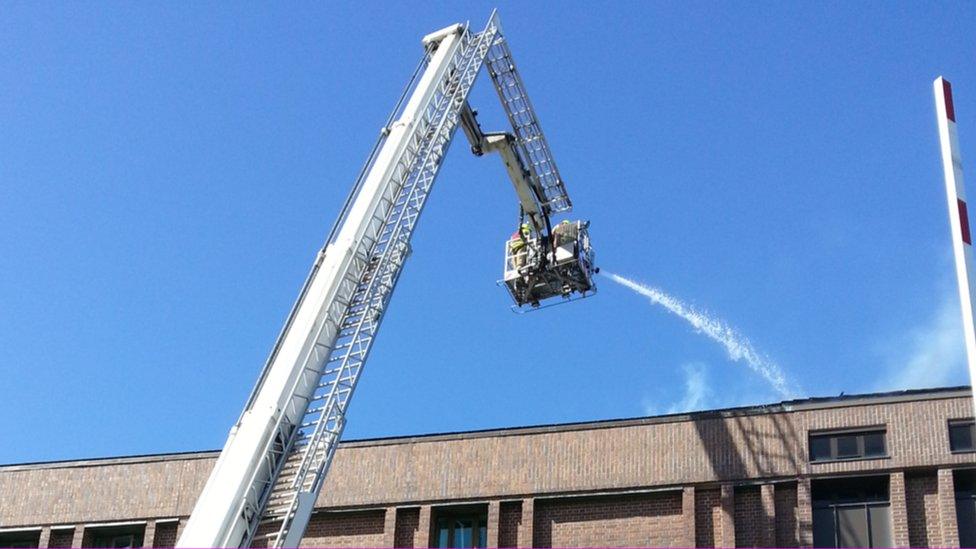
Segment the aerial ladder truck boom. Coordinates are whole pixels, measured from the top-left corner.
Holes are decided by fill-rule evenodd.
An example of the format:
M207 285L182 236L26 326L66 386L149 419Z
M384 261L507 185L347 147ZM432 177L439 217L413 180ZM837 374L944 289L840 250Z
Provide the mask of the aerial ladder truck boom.
M500 151L531 226L521 260L506 251L506 264L518 264L511 273L506 268L505 283L519 307L557 296L568 298L594 293L592 256L585 222L565 223L578 229L573 241L555 239L549 215L570 211L571 204L510 53L495 12L480 32L459 23L423 37L424 55L380 135L309 274L237 423L233 427L177 544L181 547L297 546L305 530L345 427L345 414L410 249L410 239L461 118L471 118L465 129L480 132L466 99L482 67L486 66L512 128L504 134L474 134L483 152Z

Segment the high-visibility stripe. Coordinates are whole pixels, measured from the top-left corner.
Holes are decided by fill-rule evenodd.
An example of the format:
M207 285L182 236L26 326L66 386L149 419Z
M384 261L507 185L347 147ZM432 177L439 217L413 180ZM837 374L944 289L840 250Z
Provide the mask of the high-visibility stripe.
M952 97L951 84L947 80L943 79L943 91L945 103L945 107L946 113L947 118L953 122L955 122L954 107Z
M960 220L960 226L962 241L971 246L971 240L968 216L967 207L966 203L962 200L957 198L958 211Z
M962 317L962 335L964 339L971 387L976 388L976 270L973 257L974 251L972 244L957 131L951 85L943 77L937 77L933 83L933 93L935 101L943 170L945 180L947 212L950 218L952 248L955 262Z

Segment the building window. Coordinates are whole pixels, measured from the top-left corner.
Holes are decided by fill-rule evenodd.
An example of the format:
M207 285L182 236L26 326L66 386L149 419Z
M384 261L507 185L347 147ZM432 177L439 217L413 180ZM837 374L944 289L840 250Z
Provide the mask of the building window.
M112 535L95 538L94 545L96 547L113 548L128 548L141 547L141 540L139 545L136 545L136 538L135 534L115 534L117 535Z
M976 547L976 470L964 470L962 471L954 471L953 477L958 531L960 547Z
M972 419L965 419L963 420L950 420L948 424L950 449L953 452L971 452L976 451L976 422Z
M115 548L134 548L143 546L145 525L143 524L134 524L130 525L103 527L99 526L85 529L85 536L82 543L82 547Z
M487 547L487 509L483 504L477 506L439 509L435 511L433 547L444 548L480 548Z
M887 431L883 428L864 429L823 432L814 432L809 435L810 462L816 462L878 458L888 457L885 438Z
M812 482L814 547L892 547L892 527L888 489L888 476L878 477L824 480Z
M13 530L4 532L0 532L0 547L9 548L35 548L39 547L40 535L40 528L35 529L19 530Z

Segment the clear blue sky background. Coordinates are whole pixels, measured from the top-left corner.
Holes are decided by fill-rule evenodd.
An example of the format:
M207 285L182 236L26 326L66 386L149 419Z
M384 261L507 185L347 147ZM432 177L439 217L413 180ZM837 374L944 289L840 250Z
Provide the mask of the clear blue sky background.
M492 6L485 3L358 3L323 5L171 3L6 3L0 13L0 444L0 463L219 448L238 414L311 263L384 119L421 54L420 36L462 19L481 27ZM783 368L802 395L822 395L966 383L931 84L939 73L953 81L964 158L976 167L976 5L969 3L522 3L500 4L503 25L581 218L590 218L601 267L662 288L727 320ZM450 152L414 241L414 249L352 407L347 439L623 417L780 400L768 385L686 324L604 278L596 298L523 316L510 313L507 294L497 286L503 241L513 229L517 203L498 159L473 157L463 141ZM471 99L488 128L502 124L493 90L484 74Z

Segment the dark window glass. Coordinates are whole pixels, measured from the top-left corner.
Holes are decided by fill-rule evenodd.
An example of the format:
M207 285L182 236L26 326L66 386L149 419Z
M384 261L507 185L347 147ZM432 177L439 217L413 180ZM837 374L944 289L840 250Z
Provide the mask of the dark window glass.
M868 526L868 520L866 507L860 506L854 506L852 507L841 507L837 508L837 519L838 547L871 547Z
M809 438L811 461L818 462L849 459L859 459L886 456L885 430L872 430L871 431L857 432L853 431L834 433L811 434Z
M447 511L438 511L443 514L437 518L436 546L440 548L466 548L485 547L487 540L487 515L483 513L475 513L464 511L445 510Z
M960 546L963 547L976 547L976 500L971 497L964 497L960 498L957 494L956 505L956 509Z
M971 421L954 421L949 423L949 438L951 451L956 452L964 452L976 450L974 443L974 423Z
M814 461L827 460L831 459L831 441L829 437L811 437L810 444L811 460Z
M861 503L873 502L884 503L889 501L889 478L883 474L878 476L841 478L818 480L812 484L812 499L817 506L824 506L832 504Z
M958 529L961 547L976 547L976 470L958 470L953 472L953 482L955 494L955 501Z
M464 548L473 547L472 542L472 520L456 520L454 527L454 547L459 547Z
M885 456L886 453L884 433L876 432L863 435L864 447L864 457L872 457Z
M816 481L812 482L814 547L888 547L892 546L891 531L890 505L888 501L888 478L884 476L872 477L835 479Z
M890 504L879 505L875 504L868 507L869 518L870 522L871 547L893 547L892 532L892 524L890 512Z
M965 470L957 470L953 472L953 482L956 496L964 495L976 497L976 470L970 469Z
M837 436L836 439L837 450L836 457L841 458L857 457L861 455L858 442L859 437L856 435L844 435L842 436Z
M442 518L438 520L437 547L440 548L446 548L450 546L450 530L448 521Z
M127 534L129 535L115 536L111 541L109 547L118 548L129 548L136 547L135 542L135 536L131 534Z
M9 548L37 548L39 545L39 535L21 534L9 534L0 536L0 547Z
M131 533L110 534L98 535L93 538L92 547L114 548L129 548L142 546L142 536Z
M814 508L813 513L813 546L819 548L828 548L836 546L834 523L834 510L831 506L830 507Z
M40 539L40 529L32 531L8 532L0 533L0 547L38 547Z

